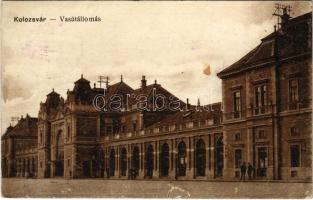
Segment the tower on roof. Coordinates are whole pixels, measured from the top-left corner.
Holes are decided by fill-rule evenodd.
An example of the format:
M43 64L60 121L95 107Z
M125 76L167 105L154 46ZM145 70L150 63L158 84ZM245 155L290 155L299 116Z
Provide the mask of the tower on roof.
M147 87L146 86L147 82L144 75L142 77L141 84L141 88Z

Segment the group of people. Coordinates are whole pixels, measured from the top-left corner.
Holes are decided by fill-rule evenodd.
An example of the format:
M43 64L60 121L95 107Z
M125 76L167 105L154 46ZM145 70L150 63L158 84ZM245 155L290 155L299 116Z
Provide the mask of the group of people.
M255 176L255 168L250 164L252 163L248 163L248 165L247 166L245 162L244 161L240 167L241 177L240 175L240 180L245 180L246 174L248 174L249 181L250 180L252 180Z

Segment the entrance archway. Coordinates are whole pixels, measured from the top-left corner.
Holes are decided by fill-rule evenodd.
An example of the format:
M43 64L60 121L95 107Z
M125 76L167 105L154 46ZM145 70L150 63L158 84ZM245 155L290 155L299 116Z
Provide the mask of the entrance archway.
M186 146L185 142L181 141L178 146L177 163L177 176L186 176Z
M206 160L206 155L205 144L203 140L201 139L197 141L196 146L195 156L196 158L196 176L205 176Z
M153 174L154 165L154 161L153 148L151 144L147 147L147 149L145 155L145 172L146 170L145 175L147 177L152 178Z
M109 159L109 174L110 176L114 176L115 168L115 150L113 149L111 149Z
M55 170L55 176L63 176L64 172L64 143L63 134L62 130L60 130L57 135L56 140L56 147L57 145L56 152Z
M219 136L215 144L215 161L215 175L216 177L220 177L223 176L224 157L223 148L223 136Z
M139 149L136 145L133 150L132 157L132 170L134 171L134 175L135 177L139 174L140 162L140 154Z
M122 148L121 150L120 163L120 172L121 176L126 176L127 166L127 152L126 148Z
M160 161L160 176L162 177L166 177L168 176L169 166L169 147L167 143L164 143L161 148Z

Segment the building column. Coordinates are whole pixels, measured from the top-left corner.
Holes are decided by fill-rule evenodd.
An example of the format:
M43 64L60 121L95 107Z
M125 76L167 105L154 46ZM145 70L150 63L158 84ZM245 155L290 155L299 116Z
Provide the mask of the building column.
M138 178L140 179L143 179L144 177L144 156L143 147L143 143L142 143L138 145L139 147L140 153L139 151L140 163Z
M254 154L253 149L253 128L248 128L247 133L247 163L249 163L253 164L253 158Z
M155 141L153 145L154 155L154 165L153 178L157 178L158 180L159 176L159 165L158 161L159 157L159 141Z
M25 164L25 159L23 159L22 172L22 177L25 177L25 171L26 173L25 169L26 163Z
M119 177L119 161L118 163L119 159L119 149L117 145L115 148L114 146L115 152L115 166L114 177L117 178Z
M206 138L205 155L206 155L205 158L206 156L205 163L206 161L205 166L205 175L207 178L208 179L213 179L214 175L214 170L211 169L213 169L212 164L211 157L212 159L211 149L212 151L211 135L208 135Z
M128 144L126 150L127 148L127 161L126 176L127 180L128 179L130 174L129 175L129 171L131 167L131 148L130 144Z
M187 165L186 174L186 178L190 179L194 179L195 178L195 174L194 169L195 171L194 164L195 166L194 155L194 137L190 137L188 138L187 155L188 153L187 158Z
M104 148L104 178L108 178L108 169L109 168L108 161L108 148Z
M170 146L169 153L169 178L174 179L175 177L175 156L174 158L175 154L175 145L173 140L172 138L169 142L169 148Z

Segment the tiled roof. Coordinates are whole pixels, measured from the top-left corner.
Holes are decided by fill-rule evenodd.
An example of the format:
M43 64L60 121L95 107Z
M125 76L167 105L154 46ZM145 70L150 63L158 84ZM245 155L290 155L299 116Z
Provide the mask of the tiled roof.
M27 136L32 136L37 137L37 124L38 118L34 118L27 115L26 118L23 118L19 120L17 124L13 127L7 130L4 137L8 137Z
M211 119L217 121L221 118L222 114L221 107L221 103L218 103L207 106L214 110L207 110L202 109L196 110L196 107L194 106L189 110L179 111L175 113L167 115L165 118L160 121L153 124L149 127L146 128L149 128L156 127L164 125L176 124L180 124L184 122L191 121L204 121L208 119Z
M264 63L271 62L275 60L274 54L275 42L275 38L279 38L279 53L281 58L287 57L305 52L305 44L311 36L307 37L308 31L307 22L311 23L312 13L307 13L293 19L289 20L284 30L279 30L270 34L262 39L259 45L236 62L223 70L217 74L221 78L226 75L248 69L249 67ZM299 35L303 37L305 41L297 41L297 38Z
M112 85L109 85L107 91L107 93L109 97L115 94L118 94L123 93L121 94L132 93L133 91L133 90L130 86L125 83L126 82L121 81L121 82L116 83Z

